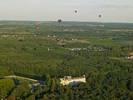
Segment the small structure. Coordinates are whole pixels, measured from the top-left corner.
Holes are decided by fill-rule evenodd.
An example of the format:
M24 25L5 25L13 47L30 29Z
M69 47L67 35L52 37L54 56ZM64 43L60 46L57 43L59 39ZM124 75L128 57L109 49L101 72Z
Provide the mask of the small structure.
M50 48L48 48L48 51L50 51Z
M70 76L65 76L64 78L60 78L60 84L64 86L67 85L74 85L80 83L86 83L86 78L84 74L82 77L79 77L73 78Z
M40 81L40 79L38 82L29 84L30 90L31 88L31 93L34 93L37 87L39 86L44 87L45 86L45 82L44 81Z
M65 47L66 43L62 40L60 40L60 42L59 40L57 44L60 46Z
M127 59L132 60L133 60L133 52L131 53L130 53L128 57L127 58Z
M45 86L45 82L44 81L40 81L40 79L38 82L30 84L29 85L30 89L32 87L42 86Z

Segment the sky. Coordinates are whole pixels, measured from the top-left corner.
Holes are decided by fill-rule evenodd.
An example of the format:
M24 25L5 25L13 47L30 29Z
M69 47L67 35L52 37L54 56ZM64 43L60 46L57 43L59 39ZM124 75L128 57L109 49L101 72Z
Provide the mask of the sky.
M55 21L59 19L61 19L65 21L85 21L98 22L96 21L105 22L133 22L133 0L0 0L0 20L26 20L45 21ZM102 15L102 17L98 19L98 15ZM79 11L77 12L79 13L74 13L75 10Z

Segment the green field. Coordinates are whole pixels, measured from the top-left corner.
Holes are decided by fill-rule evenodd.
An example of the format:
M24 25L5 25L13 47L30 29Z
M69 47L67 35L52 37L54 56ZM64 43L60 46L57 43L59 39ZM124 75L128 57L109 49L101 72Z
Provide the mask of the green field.
M40 22L37 24L39 22L5 21L1 21L0 24L0 99L19 100L83 100L133 100L133 60L126 59L129 53L133 52L133 24L123 23L106 23L64 22L60 23L54 22ZM59 78L66 76L78 77L86 74L87 84L80 84L74 87L70 86L61 86L59 82ZM13 79L4 79L4 77L11 75L16 75L43 81L45 82L45 86L37 86L33 92L31 92L32 89L28 87L31 82L25 80Z

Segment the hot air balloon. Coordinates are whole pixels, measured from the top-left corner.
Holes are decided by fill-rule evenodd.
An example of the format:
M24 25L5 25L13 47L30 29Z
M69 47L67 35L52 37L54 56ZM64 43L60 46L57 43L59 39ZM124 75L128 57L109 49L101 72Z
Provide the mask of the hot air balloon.
M61 23L63 21L60 19L58 19L58 23Z
M78 11L76 10L73 12L78 13Z
M103 15L98 15L99 18L103 17L101 16Z

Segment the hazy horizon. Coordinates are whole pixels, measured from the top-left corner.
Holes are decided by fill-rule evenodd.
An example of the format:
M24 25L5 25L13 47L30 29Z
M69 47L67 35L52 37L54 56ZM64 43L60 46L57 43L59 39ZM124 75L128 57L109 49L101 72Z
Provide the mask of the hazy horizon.
M59 19L61 19L65 21L72 21L91 22L128 22L133 23L133 12L132 14L133 8L133 1L129 0L113 0L109 1L105 0L64 0L21 0L0 0L0 20L9 20L24 21L55 21ZM101 19L100 17L99 19L98 15L102 15ZM77 9L78 13L73 12Z

